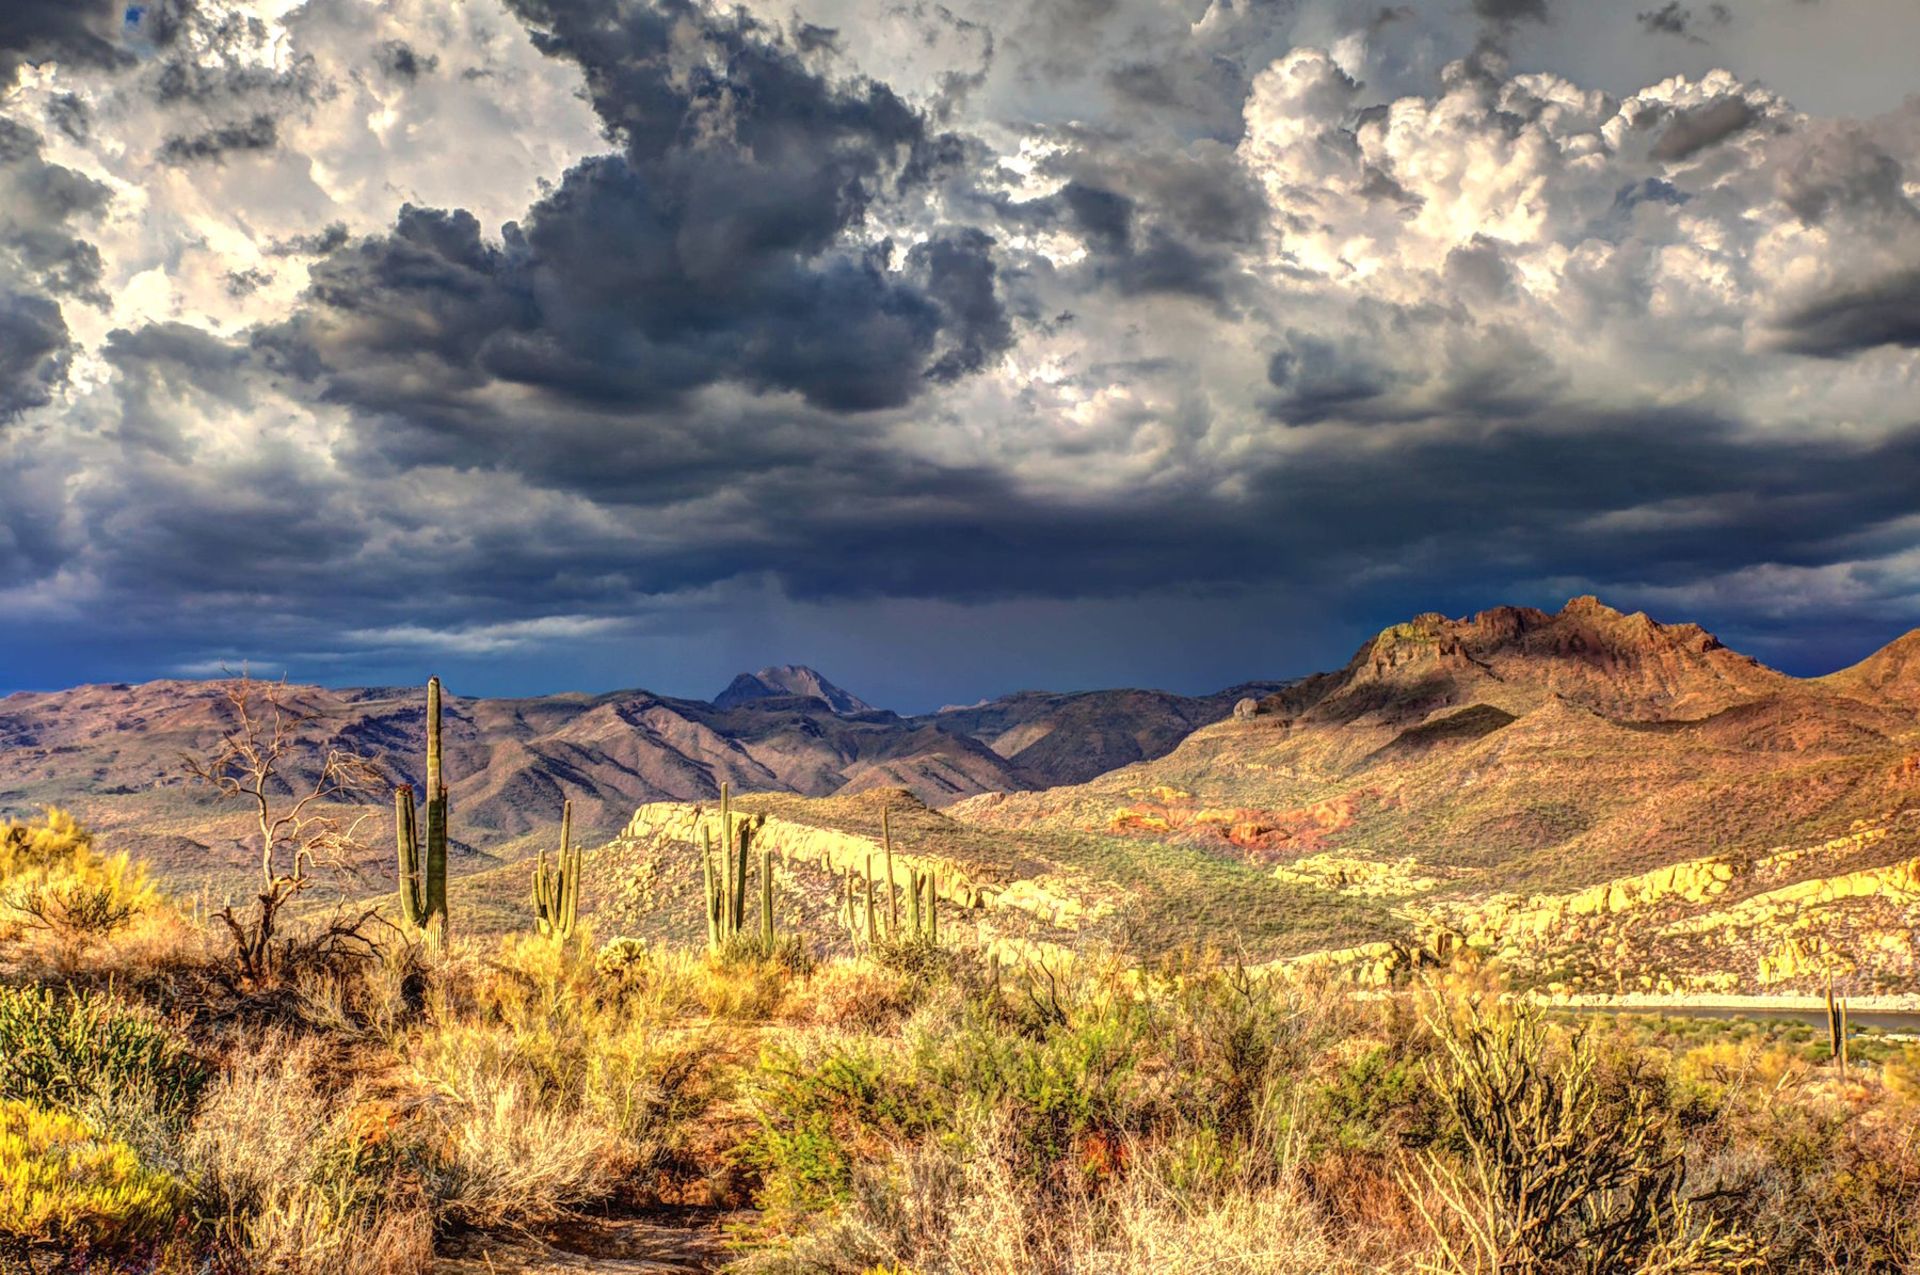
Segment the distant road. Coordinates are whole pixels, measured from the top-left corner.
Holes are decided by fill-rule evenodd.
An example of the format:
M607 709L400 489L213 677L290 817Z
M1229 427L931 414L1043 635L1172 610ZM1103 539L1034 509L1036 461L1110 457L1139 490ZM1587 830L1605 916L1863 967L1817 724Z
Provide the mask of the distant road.
M1639 998L1628 1000L1591 997L1568 1002L1540 1002L1547 1010L1580 1014L1620 1014L1703 1019L1801 1023L1825 1030L1827 1020L1823 1001L1815 997ZM1855 1028L1875 1028L1904 1035L1920 1036L1920 997L1873 997L1848 999L1848 1023Z

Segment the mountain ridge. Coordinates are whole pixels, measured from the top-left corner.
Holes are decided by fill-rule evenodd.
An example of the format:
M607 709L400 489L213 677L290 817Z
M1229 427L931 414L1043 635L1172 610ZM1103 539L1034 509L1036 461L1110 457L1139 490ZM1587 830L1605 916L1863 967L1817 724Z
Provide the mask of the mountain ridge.
M575 825L583 836L615 831L646 801L709 799L724 781L737 792L766 791L815 796L899 786L937 806L978 792L1011 790L1087 778L1085 757L1110 757L1115 765L1163 751L1194 725L1230 712L1232 698L1101 692L1022 698L999 713L1052 743L1036 752L994 748L959 721L934 714L906 717L867 704L809 671L787 681L822 694L754 694L722 704L631 690L510 698L445 695L447 764L455 811L454 836L470 859L494 851L512 856L520 839L552 826L562 801L574 801ZM0 699L0 813L26 813L46 802L70 806L122 848L153 856L163 872L192 877L200 860L238 871L243 827L204 791L185 785L181 756L205 750L224 728L224 681L168 678L140 684L94 683L55 692L18 692ZM413 687L323 687L301 684L284 687L295 709L315 714L314 741L382 758L396 778L418 785L423 748L424 694ZM1082 750L1072 739L1095 727L1112 737ZM312 753L295 760L295 776L311 771Z
M1113 770L1077 786L969 798L948 809L959 820L1010 829L1044 827L1180 840L1274 863L1319 853L1408 854L1439 865L1500 871L1516 886L1580 885L1715 850L1730 842L1839 836L1856 821L1920 806L1920 681L1912 678L1920 631L1902 636L1848 670L1815 678L1795 678L1730 649L1698 625L1667 625L1584 597L1554 613L1508 606L1457 619L1428 613L1364 641L1347 664L1262 698L1256 716L1202 725L1163 756Z

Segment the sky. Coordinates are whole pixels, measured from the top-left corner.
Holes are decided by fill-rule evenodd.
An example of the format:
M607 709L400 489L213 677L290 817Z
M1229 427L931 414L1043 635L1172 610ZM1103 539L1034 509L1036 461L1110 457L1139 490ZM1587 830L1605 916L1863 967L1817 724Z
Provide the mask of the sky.
M758 0L733 8L675 0L155 0L6 0L0 40L0 691L255 669L336 685L446 679L466 694L636 687L707 698L741 668L807 662L870 701L910 712L1022 688L1148 685L1193 692L1340 665L1366 635L1406 617L1584 595L1709 627L1730 644L1797 674L1830 671L1920 623L1920 15L1909 0L1417 0Z

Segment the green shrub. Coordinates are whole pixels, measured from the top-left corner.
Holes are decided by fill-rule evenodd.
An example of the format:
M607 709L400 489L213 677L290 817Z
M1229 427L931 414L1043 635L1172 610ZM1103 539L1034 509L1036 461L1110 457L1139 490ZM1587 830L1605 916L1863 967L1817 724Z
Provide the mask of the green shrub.
M722 940L709 956L709 963L717 969L732 970L756 966L770 966L801 977L810 976L815 964L803 936L796 934L775 934L770 943L760 932L735 932Z
M830 1048L816 1057L807 1057L788 1045L772 1045L762 1055L754 1101L761 1127L744 1149L743 1159L762 1174L759 1204L775 1214L813 1212L843 1201L852 1185L857 1146L902 1135L924 1136L952 1122L948 1093L916 1084L916 1077L867 1041Z
M0 1097L71 1109L91 1100L137 1091L147 1093L156 1112L177 1116L187 1112L207 1078L206 1070L178 1036L151 1012L91 993L37 988L0 987Z

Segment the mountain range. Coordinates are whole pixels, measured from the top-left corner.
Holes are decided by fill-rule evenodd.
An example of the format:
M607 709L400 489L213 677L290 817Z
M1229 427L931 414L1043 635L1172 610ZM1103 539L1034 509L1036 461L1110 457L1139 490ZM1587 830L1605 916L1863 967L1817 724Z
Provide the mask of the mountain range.
M936 873L956 926L1019 957L1101 942L1149 959L1191 948L1222 947L1255 962L1323 961L1377 983L1468 948L1496 958L1511 985L1558 993L1690 995L1819 990L1829 976L1851 992L1911 993L1920 977L1920 631L1849 668L1821 677L1791 677L1729 648L1695 624L1666 624L1580 596L1556 611L1501 606L1462 618L1423 614L1369 638L1343 667L1277 688L1151 752L1077 782L982 792L935 809L881 786L823 798L757 794L734 803L755 822L754 843L781 856L781 913L828 945L846 932L842 888L888 858L880 827L890 817L892 859ZM590 862L588 891L604 932L691 938L699 929L697 831L713 826L711 802L646 805ZM953 712L953 724L1020 757L1077 749L1089 769L1101 764L1102 712L1129 699L1049 706L1055 733L1030 741L1022 698ZM517 865L468 878L470 911L517 927L526 869Z
M644 801L711 798L720 788L815 796L899 787L936 807L970 795L1084 781L1106 768L1164 753L1196 726L1225 716L1238 699L1272 692L1281 683L1261 683L1194 698L1156 691L1024 692L971 708L910 717L874 708L809 668L785 665L739 676L711 703L639 690L506 699L445 696L446 749L457 850L513 858L516 838L553 826L563 800L572 800L577 830L611 833ZM0 813L23 813L49 802L71 807L119 848L146 855L177 878L215 877L240 864L244 823L185 779L182 758L208 749L228 723L225 681L166 680L9 695L0 701ZM289 705L313 718L291 773L310 772L325 747L341 747L377 760L397 779L422 782L425 695L421 688L327 688L297 684L284 689Z

